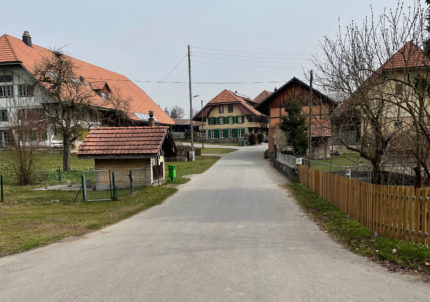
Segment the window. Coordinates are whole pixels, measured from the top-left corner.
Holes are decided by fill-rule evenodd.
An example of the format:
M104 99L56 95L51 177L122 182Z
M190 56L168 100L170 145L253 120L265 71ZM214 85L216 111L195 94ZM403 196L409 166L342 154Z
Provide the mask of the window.
M219 117L219 124L222 125L224 124L224 117Z
M14 90L12 85L4 85L0 86L0 98L14 97Z
M54 72L48 71L48 73L53 79L57 79L58 77L56 73Z
M219 113L224 113L224 106L222 105L220 106L219 107Z
M220 130L220 138L224 138L224 130Z
M31 85L18 85L18 95L22 97L29 97L33 96L33 86Z
M71 81L74 83L78 85L81 84L81 81L73 77L71 77Z
M233 104L229 104L228 107L228 112L231 113L233 112Z
M12 82L13 80L13 79L12 75L6 75L2 74L4 75L0 75L0 82L4 83L7 82Z
M241 123L239 124L243 123L243 117L242 116L238 116L238 123Z
M243 137L244 131L243 130L245 129L238 129L238 137L241 138Z
M402 84L398 83L395 85L395 94L397 95L401 95L403 92L403 88Z
M214 130L210 130L210 137L211 139L215 139L215 131Z
M229 118L229 124L233 124L234 122L234 118L235 117L231 116Z
M8 118L7 109L0 109L0 121L8 121Z

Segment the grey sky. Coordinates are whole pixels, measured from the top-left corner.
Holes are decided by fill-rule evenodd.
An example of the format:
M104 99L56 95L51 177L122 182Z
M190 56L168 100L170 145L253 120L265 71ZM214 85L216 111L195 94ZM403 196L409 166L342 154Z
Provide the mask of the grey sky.
M89 1L1 1L2 15L0 22L1 34L6 33L20 38L24 30L29 30L35 44L46 47L65 47L66 52L75 57L125 75L134 81L155 81L164 79L186 53L186 45L190 44L193 48L192 67L193 82L228 82L281 81L280 83L203 85L193 84L193 94L201 95L193 102L199 109L201 99L207 102L223 89L227 88L254 97L264 89L270 90L295 76L303 79L303 71L312 68L308 58L318 50L318 43L324 35L335 36L338 26L338 18L344 25L352 19L359 21L369 14L371 4L376 14L381 13L384 7L395 7L396 0L328 0L238 1L228 0L206 1ZM137 82L162 108L178 105L189 111L188 84L162 84ZM167 80L187 82L187 63L184 59Z

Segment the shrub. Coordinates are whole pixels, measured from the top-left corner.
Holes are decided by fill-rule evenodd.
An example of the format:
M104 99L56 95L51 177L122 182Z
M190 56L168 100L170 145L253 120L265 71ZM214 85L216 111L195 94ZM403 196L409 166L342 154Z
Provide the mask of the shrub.
M253 133L252 132L249 136L249 145L255 145L257 142L257 136Z
M249 143L249 134L245 134L243 138L246 142L248 145Z
M264 158L267 159L273 159L275 158L275 154L274 151L272 151L268 149L264 152Z
M258 133L257 138L258 144L260 144L264 142L264 135L262 133Z

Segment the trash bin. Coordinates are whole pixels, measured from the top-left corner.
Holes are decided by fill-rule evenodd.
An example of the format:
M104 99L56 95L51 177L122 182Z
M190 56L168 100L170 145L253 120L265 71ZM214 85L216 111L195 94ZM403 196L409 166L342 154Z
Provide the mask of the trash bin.
M176 178L176 165L168 165L169 179L170 177L171 181L175 180L173 179Z
M239 146L245 146L246 145L246 141L244 140L239 140L238 142Z

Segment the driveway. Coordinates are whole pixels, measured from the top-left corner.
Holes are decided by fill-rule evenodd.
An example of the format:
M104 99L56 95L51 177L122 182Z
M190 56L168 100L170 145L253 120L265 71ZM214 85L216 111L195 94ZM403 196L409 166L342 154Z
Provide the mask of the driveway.
M429 301L430 286L412 276L389 272L377 265L344 249L316 226L299 208L287 191L280 186L286 182L263 158L264 146L244 148L226 155L204 174L197 176L162 204L121 222L85 236L0 259L0 301Z

